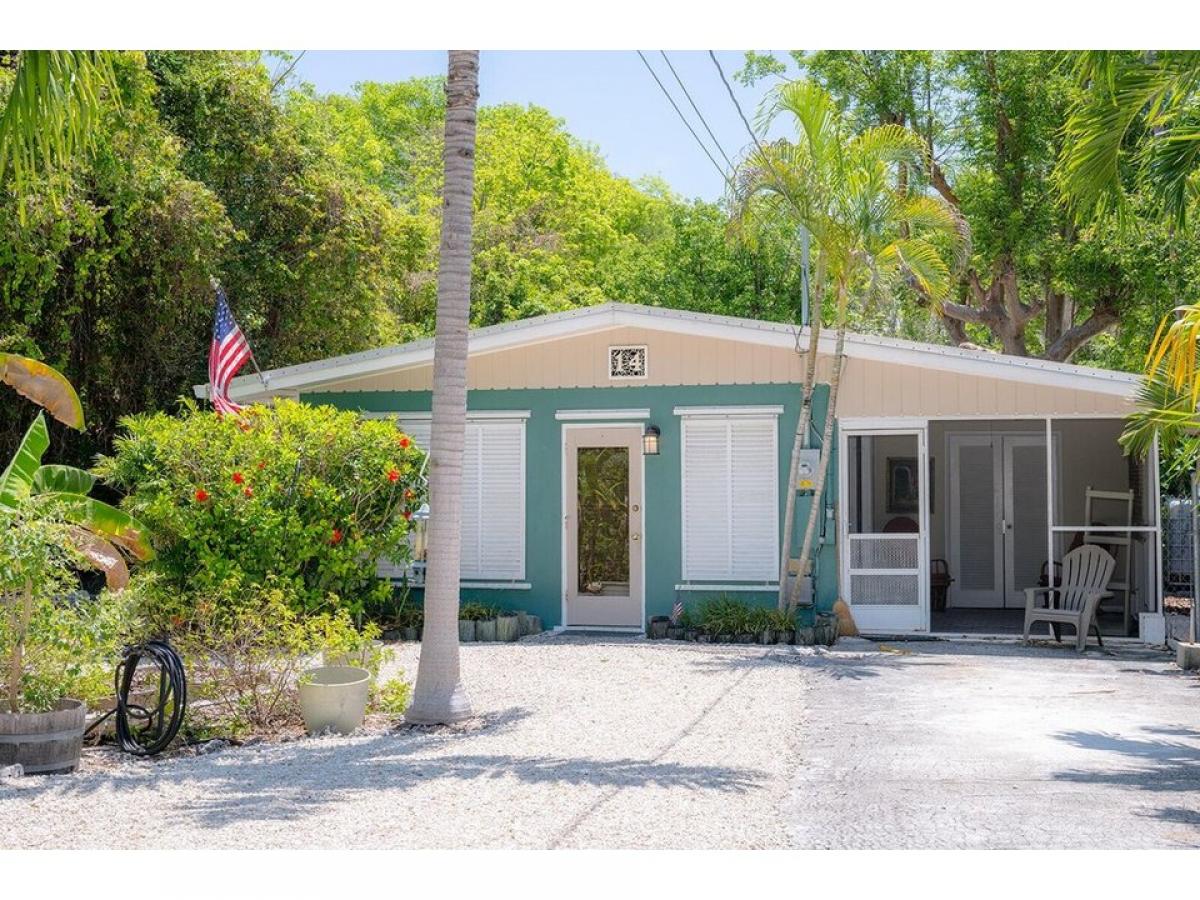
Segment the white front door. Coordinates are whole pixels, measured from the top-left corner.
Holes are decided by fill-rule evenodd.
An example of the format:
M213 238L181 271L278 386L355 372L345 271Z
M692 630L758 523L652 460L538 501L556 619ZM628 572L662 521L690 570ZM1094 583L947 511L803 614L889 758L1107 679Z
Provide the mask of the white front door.
M567 427L564 442L566 559L565 574L565 623L569 626L643 628L643 567L642 536L643 508L641 426L599 426Z
M977 432L948 434L949 466L949 527L946 535L951 576L956 580L949 594L949 606L977 608L1024 608L1024 588L1038 585L1047 550L1046 435L1033 433L1007 434Z
M905 633L929 630L926 472L928 467L925 429L847 429L840 434L842 518L842 596L850 605L858 628L865 633Z

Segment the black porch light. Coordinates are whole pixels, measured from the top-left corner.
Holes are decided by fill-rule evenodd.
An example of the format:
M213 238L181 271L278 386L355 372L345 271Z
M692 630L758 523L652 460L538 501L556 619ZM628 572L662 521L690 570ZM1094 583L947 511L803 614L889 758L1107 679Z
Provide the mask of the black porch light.
M646 425L643 436L643 455L659 455L660 451L659 441L661 432L657 426L653 425Z

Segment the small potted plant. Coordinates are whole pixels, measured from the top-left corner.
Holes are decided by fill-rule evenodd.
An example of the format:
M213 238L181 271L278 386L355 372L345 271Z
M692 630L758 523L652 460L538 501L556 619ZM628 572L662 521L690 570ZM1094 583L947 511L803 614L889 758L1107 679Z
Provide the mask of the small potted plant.
M670 621L669 616L654 616L649 619L648 637L653 640L665 639L667 636L667 631Z
M792 644L795 640L795 629L794 620L785 610L773 610L771 614L771 626L774 631L775 643L784 644Z
M372 682L377 678L383 664L391 660L395 654L379 639L380 629L373 623L367 623L359 633L348 628L346 632L338 631L330 633L326 647L323 653L323 661L326 666L339 667L354 667L366 669L370 673Z

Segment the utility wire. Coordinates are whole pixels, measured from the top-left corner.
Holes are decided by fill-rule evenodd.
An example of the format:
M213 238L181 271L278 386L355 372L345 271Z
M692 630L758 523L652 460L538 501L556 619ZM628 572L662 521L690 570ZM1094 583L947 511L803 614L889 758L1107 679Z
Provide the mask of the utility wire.
M701 139L691 124L684 115L676 102L644 55L641 50L636 50L637 54L676 113L727 185L733 188L732 181Z
M707 133L731 170L736 168L729 156L725 152L720 142L710 127L686 86L669 59L665 51L659 50L660 54Z

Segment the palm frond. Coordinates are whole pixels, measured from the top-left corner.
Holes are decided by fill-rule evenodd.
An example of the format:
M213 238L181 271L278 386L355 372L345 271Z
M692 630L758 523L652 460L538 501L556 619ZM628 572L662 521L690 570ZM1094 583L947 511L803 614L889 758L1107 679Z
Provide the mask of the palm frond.
M1177 446L1194 439L1200 423L1196 405L1188 388L1177 385L1168 372L1160 368L1147 375L1139 386L1136 399L1137 410L1128 417L1126 427L1120 439L1121 445L1127 453L1143 457L1150 451L1156 434L1164 448Z
M32 179L68 165L80 153L93 147L96 121L101 113L102 101L115 82L110 51L21 50L11 91L0 115L0 184L10 175L19 194Z
M919 238L897 239L877 253L880 266L893 266L911 277L922 291L936 304L946 297L952 284L951 273L938 248L927 241Z

